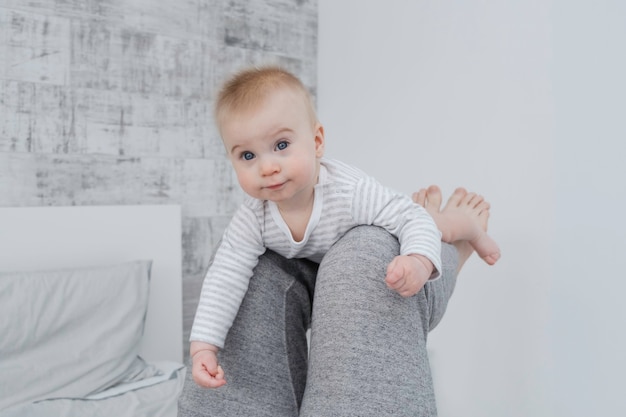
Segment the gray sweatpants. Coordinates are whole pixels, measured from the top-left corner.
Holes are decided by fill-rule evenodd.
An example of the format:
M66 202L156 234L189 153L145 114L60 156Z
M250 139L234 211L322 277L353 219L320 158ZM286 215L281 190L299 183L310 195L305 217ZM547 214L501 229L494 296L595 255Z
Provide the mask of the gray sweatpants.
M376 227L362 226L351 230L331 248L319 266L311 261L284 258L269 250L260 258L245 298L219 357L228 383L219 389L203 389L192 382L190 366L179 402L179 417L215 416L224 417L246 416L255 417L425 416L436 416L435 398L426 347L428 332L441 320L455 285L458 256L454 246L444 244L442 249L443 271L441 278L426 285L415 297L403 298L385 286L384 279L388 263L400 252L397 240L385 231ZM311 327L310 353L307 345L306 330Z

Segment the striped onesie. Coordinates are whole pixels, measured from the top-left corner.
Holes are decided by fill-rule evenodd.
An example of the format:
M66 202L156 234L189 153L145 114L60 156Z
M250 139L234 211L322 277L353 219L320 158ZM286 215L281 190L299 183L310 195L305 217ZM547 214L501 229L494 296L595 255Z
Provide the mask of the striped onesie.
M209 343L222 348L227 334L238 312L259 257L266 249L270 249L287 258L306 258L319 263L329 248L350 229L359 225L373 225L381 227L399 239L401 255L420 254L429 259L435 267L431 279L438 278L441 268L440 252L441 248L441 235L430 215L408 197L383 186L360 170L335 160L322 158L318 182L315 188L313 209L302 242L294 241L287 225L282 218L275 203L248 197L236 212L225 231L210 268L204 280L199 303L192 328L190 340Z

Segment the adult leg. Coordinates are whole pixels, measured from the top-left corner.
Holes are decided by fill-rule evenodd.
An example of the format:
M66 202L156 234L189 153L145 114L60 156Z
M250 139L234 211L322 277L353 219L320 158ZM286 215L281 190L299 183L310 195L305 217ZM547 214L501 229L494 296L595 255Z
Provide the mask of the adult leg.
M189 365L183 391L179 400L179 417L215 416L222 417L248 416L253 417L297 417L305 385L307 368L307 350L306 331L310 324L312 296L318 264L302 260L288 260L269 250L260 258L241 307L219 355L219 361L225 372L226 385L216 389L208 389L197 386L191 378L191 369Z
M304 417L317 416L436 416L436 404L426 346L428 332L442 316L456 281L457 267L457 252L453 246L445 244L443 248L443 273L441 279L428 283L416 296L404 298L386 287L384 281L387 265L400 252L397 240L381 228L362 226L349 231L328 253L320 265L317 278L312 323L311 346L308 380L300 415Z

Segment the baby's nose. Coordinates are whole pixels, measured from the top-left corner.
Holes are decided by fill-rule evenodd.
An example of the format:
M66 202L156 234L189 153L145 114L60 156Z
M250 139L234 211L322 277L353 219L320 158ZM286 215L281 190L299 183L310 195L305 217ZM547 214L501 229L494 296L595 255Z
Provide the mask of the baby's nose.
M271 175L280 171L280 165L272 158L268 158L263 160L261 164L261 173L264 177L265 176Z

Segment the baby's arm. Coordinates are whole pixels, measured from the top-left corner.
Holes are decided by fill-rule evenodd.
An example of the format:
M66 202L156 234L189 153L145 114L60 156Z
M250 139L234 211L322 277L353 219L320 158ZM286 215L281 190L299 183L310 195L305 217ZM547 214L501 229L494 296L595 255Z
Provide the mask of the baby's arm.
M385 281L388 287L394 290L404 297L409 297L414 295L419 292L431 276L434 268L433 263L423 255L415 254L410 255L400 255L395 257L388 266Z
M192 375L195 382L202 387L216 388L226 384L223 370L218 363L217 353L224 344L225 339L247 290L248 284L258 260L258 256L265 251L260 238L260 229L252 207L242 206L233 217L223 236L204 281L190 337L191 342L190 351L192 359Z
M200 386L208 388L217 388L222 386L227 383L224 377L224 371L218 363L217 355L219 348L214 345L198 341L191 341L190 354L192 358L192 376L194 381Z
M358 183L355 189L352 209L353 217L358 224L365 224L379 226L398 238L401 248L401 255L394 258L388 266L385 279L386 285L405 297L415 295L429 279L437 279L441 270L441 235L431 215L423 208L418 206L408 197L383 186L370 177L364 179Z

